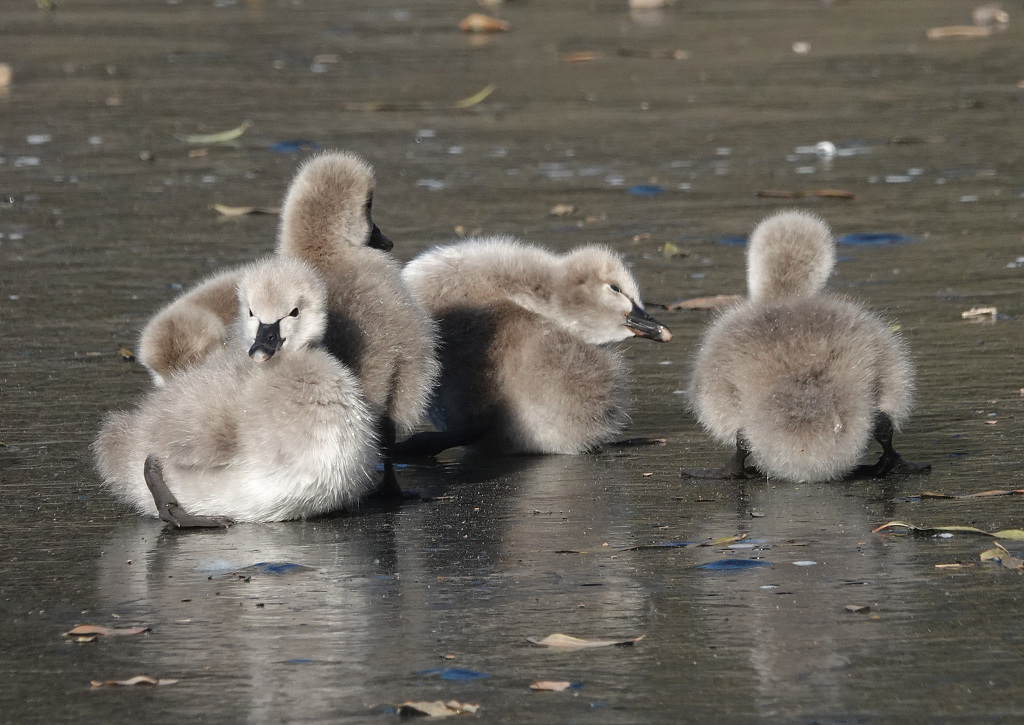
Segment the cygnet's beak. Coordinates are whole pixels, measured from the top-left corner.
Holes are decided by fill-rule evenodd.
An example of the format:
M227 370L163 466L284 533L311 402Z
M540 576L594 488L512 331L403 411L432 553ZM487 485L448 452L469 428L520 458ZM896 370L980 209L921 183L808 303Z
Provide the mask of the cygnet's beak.
M270 324L260 323L258 327L255 339L249 351L249 355L255 362L262 362L271 358L280 348L283 342L280 333L280 321Z
M635 336L644 337L661 342L666 342L670 340L672 335L669 329L651 316L643 309L634 304L631 311L626 316L625 326L631 330Z
M371 234L366 246L387 252L392 250L393 246L393 242L388 238L382 234L376 224L373 224Z

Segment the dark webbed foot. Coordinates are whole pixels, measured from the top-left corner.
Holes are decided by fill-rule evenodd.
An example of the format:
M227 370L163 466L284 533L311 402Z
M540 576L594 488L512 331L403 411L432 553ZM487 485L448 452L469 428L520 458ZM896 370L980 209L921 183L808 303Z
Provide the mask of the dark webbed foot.
M167 486L162 473L161 465L155 456L151 455L146 458L144 469L144 477L147 485L154 499L160 519L179 528L226 528L234 522L229 518L218 516L202 516L190 514L181 507Z
M723 466L715 469L683 469L682 475L692 478L726 480L739 480L752 478L759 475L758 471L746 467L745 462L749 453L738 432L736 450Z
M479 441L486 433L486 429L482 428L472 431L431 431L418 433L413 435L401 442L396 443L393 448L395 455L406 457L430 457L435 456L451 448L471 445Z
M382 453L384 468L384 473L376 491L373 496L378 499L392 503L396 503L406 500L418 500L420 496L417 490L404 491L398 483L394 468L393 459L396 447L396 431L394 422L386 415L380 423Z
M929 473L931 469L931 463L922 464L905 461L893 447L892 442L894 431L891 418L881 411L876 414L874 436L883 448L882 454L876 463L857 466L851 474L854 478L880 478L892 473L903 473L912 474Z

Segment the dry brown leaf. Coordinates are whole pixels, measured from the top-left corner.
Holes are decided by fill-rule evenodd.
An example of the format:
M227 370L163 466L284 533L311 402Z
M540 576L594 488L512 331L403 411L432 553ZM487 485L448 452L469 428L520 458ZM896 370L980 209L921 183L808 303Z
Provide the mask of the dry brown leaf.
M225 217L237 217L247 215L255 215L260 214L275 215L281 211L277 208L244 206L235 207L216 203L211 206L218 212Z
M135 635L150 631L150 627L134 627L112 628L99 625L79 625L68 631L64 632L62 636L69 636L74 637L96 635L108 636L125 635Z
M479 13L471 13L464 18L459 24L459 28L464 32L481 33L488 33L503 32L509 30L509 24L505 21Z
M130 349L122 346L118 348L118 352L122 359L127 362L134 362L136 359L135 353Z
M527 641L540 646L567 650L588 649L612 646L630 646L643 639L645 634L632 639L612 640L591 640L578 638L564 634L556 633L543 638L528 637Z
M975 319L985 317L990 317L995 318L997 314L997 308L993 306L994 307L976 307L962 312L961 315L962 319Z
M991 26L963 26L950 26L929 28L926 34L929 39L935 40L940 39L955 38L966 39L990 36L993 31Z
M138 686L142 685L149 686L163 686L176 684L180 681L173 679L156 679L146 676L140 675L124 680L107 680L103 681L95 680L91 681L91 686L95 688L125 686Z
M691 310L712 310L730 305L742 299L740 295L714 295L716 296L702 297L676 301L665 306L667 310L678 310L682 309Z
M547 691L558 692L566 690L572 686L572 682L566 681L539 681L531 684L530 689L537 691Z
M812 196L826 198L855 199L856 195L855 193L838 189L823 189L806 192L808 196Z
M407 716L412 715L424 715L432 717L447 717L460 714L475 714L480 710L480 706L476 704L463 703L453 700L447 702L438 700L439 701L410 701L402 703L398 707L399 715Z
M549 215L554 216L565 216L573 214L576 210L575 206L568 204L557 204L549 210Z
M601 57L600 54L594 51L582 51L578 52L566 53L561 56L561 61L567 63L586 62L595 60Z

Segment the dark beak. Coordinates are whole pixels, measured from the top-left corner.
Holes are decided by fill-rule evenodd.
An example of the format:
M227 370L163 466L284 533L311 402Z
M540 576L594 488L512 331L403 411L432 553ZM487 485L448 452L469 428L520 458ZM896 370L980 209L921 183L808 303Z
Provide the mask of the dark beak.
M371 234L366 246L387 252L392 250L393 246L393 243L390 239L383 235L377 226L373 223Z
M660 323L640 307L634 304L632 310L626 316L625 324L636 336L649 338L661 342L666 342L670 340L672 335L669 329Z
M255 339L249 351L249 356L254 360L258 362L262 362L271 358L280 348L283 342L280 333L280 321L270 324L260 323L256 335Z

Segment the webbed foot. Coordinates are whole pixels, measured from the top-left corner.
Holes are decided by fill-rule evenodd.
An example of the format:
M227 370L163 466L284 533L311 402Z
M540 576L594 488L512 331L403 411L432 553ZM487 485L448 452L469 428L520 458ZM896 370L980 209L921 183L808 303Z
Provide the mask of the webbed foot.
M893 424L889 415L880 411L876 414L874 436L883 449L881 456L875 464L868 464L857 466L851 474L854 478L880 478L892 473L920 474L931 472L931 463L916 463L905 461L892 445L894 430Z
M190 514L180 506L167 486L162 473L161 465L155 456L151 455L146 459L144 467L144 477L147 485L154 499L160 519L179 528L225 528L234 523L230 518L219 516L205 516Z
M681 475L692 478L726 480L741 480L756 477L760 475L756 469L746 467L745 462L749 454L738 432L736 450L723 466L715 469L683 469Z
M395 455L406 457L430 457L435 456L451 448L471 445L479 441L486 434L486 429L482 428L472 431L431 431L416 433L405 440L394 444L393 450Z

